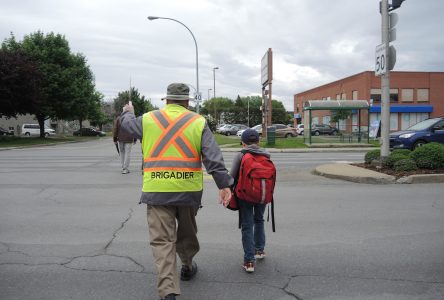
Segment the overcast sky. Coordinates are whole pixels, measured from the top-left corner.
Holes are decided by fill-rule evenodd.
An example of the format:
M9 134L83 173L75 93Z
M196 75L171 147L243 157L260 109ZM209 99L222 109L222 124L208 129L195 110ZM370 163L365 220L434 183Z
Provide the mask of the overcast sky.
M269 47L273 49L273 98L282 101L288 110L293 110L293 94L367 70L374 70L375 48L381 41L381 19L378 0L142 0L0 0L0 36L2 41L13 33L19 41L26 35L38 30L63 34L69 42L72 52L84 54L95 76L96 88L105 95L105 100L110 101L121 91L128 90L130 83L157 106L164 106L159 99L165 95L167 85L172 82L183 82L196 86L196 49L191 35L184 26L169 20L148 21L147 16L158 16L176 19L185 24L193 33L197 41L199 58L199 85L204 101L208 96L208 89L213 89L213 67L220 67L216 72L216 96L233 98L261 94L260 69L261 59ZM396 12L399 17L395 45L397 52L395 71L444 71L444 0L406 0Z

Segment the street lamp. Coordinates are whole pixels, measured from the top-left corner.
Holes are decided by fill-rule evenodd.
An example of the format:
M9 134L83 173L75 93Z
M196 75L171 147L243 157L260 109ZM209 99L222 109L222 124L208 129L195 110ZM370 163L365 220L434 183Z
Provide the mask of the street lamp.
M216 104L215 100L216 96L215 79L215 70L220 68L216 67L213 67L213 100L214 104L213 102L214 110L214 118L216 121L217 124Z
M219 67L214 67L213 70L213 98L217 97L216 96L215 80L215 70L219 69Z
M199 90L199 85L198 56L198 47L197 42L194 35L190 29L184 24L176 19L164 17L148 16L148 20L153 21L151 20L161 19L170 20L178 23L184 26L190 33L191 34L195 44L196 60L196 88L197 92L196 97L196 101L197 105L196 112L199 113L199 104L201 96Z

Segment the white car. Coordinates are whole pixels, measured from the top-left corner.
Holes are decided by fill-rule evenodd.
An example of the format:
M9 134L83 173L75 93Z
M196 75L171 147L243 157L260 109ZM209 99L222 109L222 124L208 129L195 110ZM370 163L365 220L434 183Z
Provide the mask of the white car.
M21 134L27 136L32 136L30 135L36 136L40 135L40 128L39 124L23 124L22 127ZM44 131L45 136L55 135L55 130L49 128L45 128Z
M262 133L262 125L260 124L258 125L257 125L253 127L249 128L255 130L256 130L260 136ZM242 129L237 132L237 136L241 136L242 134L246 129Z
M296 127L296 131L298 135L303 135L304 133L304 124L297 124Z
M229 128L230 125L228 124L224 124L222 125L217 127L216 129L216 133L221 133L225 130L223 129Z

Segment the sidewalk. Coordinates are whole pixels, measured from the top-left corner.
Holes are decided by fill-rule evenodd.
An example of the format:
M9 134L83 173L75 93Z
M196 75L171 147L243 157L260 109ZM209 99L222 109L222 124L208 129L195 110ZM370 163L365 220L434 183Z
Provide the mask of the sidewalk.
M344 180L358 183L375 184L390 184L397 183L402 184L425 183L444 183L444 174L433 174L413 175L397 179L393 176L378 172L344 163L337 163L335 164L327 164L316 167L313 171L314 174L334 179ZM274 148L266 148L269 153L290 153L331 152L364 152L376 149L373 147L344 147L334 148L326 147L322 148L317 146L310 148L278 149ZM240 150L240 148L225 148L221 147L222 152L236 152Z

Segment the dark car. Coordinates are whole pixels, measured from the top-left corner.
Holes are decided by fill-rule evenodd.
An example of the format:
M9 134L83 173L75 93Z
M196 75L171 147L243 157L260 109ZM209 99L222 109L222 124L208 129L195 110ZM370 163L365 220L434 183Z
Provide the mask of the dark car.
M325 135L334 135L338 134L339 130L336 128L326 124L313 124L311 130L311 134L314 135L318 136L322 134Z
M102 131L99 131L93 128L82 128L78 130L73 132L73 135L76 136L106 136L106 133Z
M14 135L14 132L9 130L3 129L5 128L0 127L0 135Z
M407 149L412 150L423 145L427 143L432 142L444 143L444 117L435 118L427 119L416 124L410 127L405 130L394 132L390 134L390 149Z

